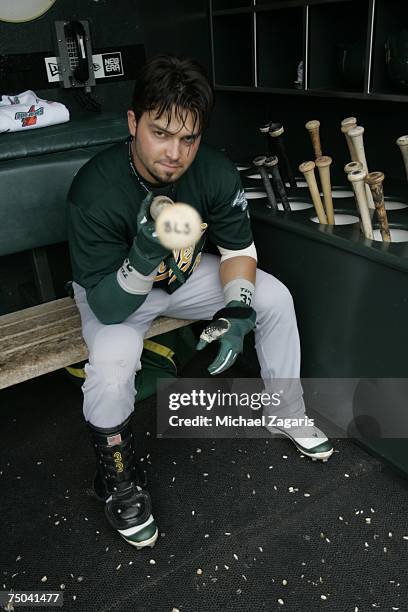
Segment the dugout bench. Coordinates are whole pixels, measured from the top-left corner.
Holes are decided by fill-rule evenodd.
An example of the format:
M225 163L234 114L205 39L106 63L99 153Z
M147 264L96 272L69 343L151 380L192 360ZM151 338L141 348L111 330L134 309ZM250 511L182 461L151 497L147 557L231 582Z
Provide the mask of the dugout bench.
M72 297L61 297L57 299L47 254L46 247L67 241L66 220L66 197L74 175L82 165L102 149L125 138L128 132L126 117L105 113L46 128L2 135L0 142L0 257L30 251L38 304L0 316L0 389L22 382L86 359L88 350L82 338L79 312ZM145 336L149 338L187 325L192 321L159 316L152 324Z

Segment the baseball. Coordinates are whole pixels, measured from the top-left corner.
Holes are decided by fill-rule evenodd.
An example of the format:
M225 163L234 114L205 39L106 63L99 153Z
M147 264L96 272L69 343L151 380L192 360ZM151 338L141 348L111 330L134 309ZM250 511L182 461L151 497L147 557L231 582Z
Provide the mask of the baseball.
M201 235L201 227L202 219L198 212L190 205L183 203L174 203L176 204L164 206L159 213L155 223L157 236L162 245L170 250L185 248L195 245L198 241Z

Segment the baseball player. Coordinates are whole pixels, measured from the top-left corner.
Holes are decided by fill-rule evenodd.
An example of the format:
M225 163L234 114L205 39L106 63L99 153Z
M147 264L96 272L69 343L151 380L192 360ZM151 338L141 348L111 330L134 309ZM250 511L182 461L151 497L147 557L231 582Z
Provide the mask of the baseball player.
M213 106L213 92L202 68L192 60L160 56L149 60L137 75L132 106L127 112L130 138L99 153L79 170L69 192L69 239L75 298L81 317L83 335L89 350L89 361L86 367L83 411L97 455L97 472L94 482L95 495L105 503L105 513L110 524L130 544L140 548L154 545L158 534L143 476L136 462L131 422L135 398L135 375L140 369L144 334L158 315L211 321L204 330L197 348L201 350L214 340L220 345L218 355L208 368L211 375L225 373L242 351L244 336L254 329L257 353L266 390L270 381L277 378L291 380L285 402L279 408L281 417L305 418L305 410L300 383L300 352L298 332L292 298L285 286L270 274L258 269L246 200L237 169L223 154L200 141ZM170 252L159 243L149 209L152 197L163 194L175 201L185 202L197 209L202 218L201 237L195 246ZM321 430L300 425L282 430L304 454L314 459L328 459L334 448ZM202 253L207 236L218 248L220 256Z

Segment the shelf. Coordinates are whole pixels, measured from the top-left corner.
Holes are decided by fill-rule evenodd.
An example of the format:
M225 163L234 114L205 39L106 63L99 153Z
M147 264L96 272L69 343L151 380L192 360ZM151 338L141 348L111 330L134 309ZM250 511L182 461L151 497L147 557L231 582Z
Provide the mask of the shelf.
M349 91L360 93L364 93L364 80L366 68L366 47L369 11L369 4L368 0L357 2L351 0L347 2L317 5L309 7L309 89L319 89Z
M346 92L337 90L332 91L328 90L311 90L262 87L247 87L225 86L216 86L215 91L229 91L244 92L262 94L262 93L267 94L271 93L279 95L297 95L308 96L327 97L346 98L362 100L403 102L408 103L408 95L372 94L350 92Z
M216 85L229 85L250 86L254 86L253 67L253 15L246 13L226 16L219 16L213 17L212 24L212 32L214 55L214 79Z
M303 53L303 8L296 7L257 13L256 18L256 26L258 86L265 87L295 89L298 76L298 65L304 60Z
M397 102L408 102L408 11L404 3L399 0L213 0L210 4L210 22L212 35L213 83L218 91L237 91L345 98ZM386 62L385 42L393 38L405 28L406 35L389 47L388 57L394 57L396 47L400 61ZM298 69L303 60L303 74Z
M377 0L374 17L373 68L371 78L371 92L389 95L408 95L408 31L405 35L398 37L403 29L408 30L408 18L407 7L398 0ZM405 84L399 83L402 79L406 80ZM385 50L387 41L389 50ZM399 61L395 60L399 55Z
M218 11L231 10L229 9L252 8L253 6L253 0L212 0L212 8L213 14Z

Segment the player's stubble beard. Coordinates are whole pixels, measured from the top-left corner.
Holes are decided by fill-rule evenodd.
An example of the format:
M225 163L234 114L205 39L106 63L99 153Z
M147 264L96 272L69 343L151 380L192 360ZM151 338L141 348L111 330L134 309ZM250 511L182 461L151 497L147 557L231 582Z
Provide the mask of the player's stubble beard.
M175 168L175 172L169 171L163 171L162 175L158 174L153 162L147 159L143 153L139 144L137 130L136 133L132 140L131 145L132 154L134 162L136 168L141 165L145 171L143 175L139 170L139 172L145 179L152 183L157 183L158 186L163 186L176 181L176 180L182 176L186 170L185 166ZM148 175L147 179L144 174Z

